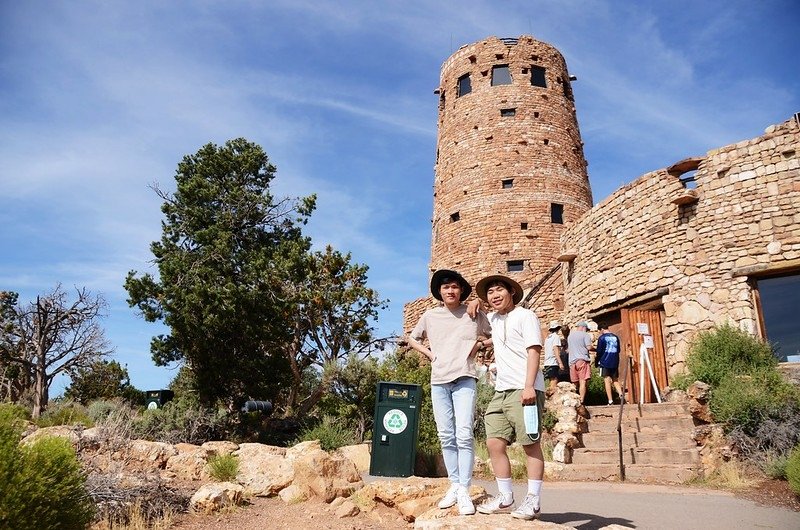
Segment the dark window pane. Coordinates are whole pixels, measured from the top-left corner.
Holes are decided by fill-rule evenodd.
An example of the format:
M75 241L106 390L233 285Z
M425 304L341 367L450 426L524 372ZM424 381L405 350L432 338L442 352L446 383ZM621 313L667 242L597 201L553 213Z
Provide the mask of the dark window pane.
M800 362L800 326L798 326L795 312L800 305L800 275L794 275L774 278L759 279L757 283L766 333L768 340L777 346L777 354L781 361L788 361Z
M524 269L524 260L513 260L511 261L507 261L507 272L522 272Z
M451 214L450 217L451 222L456 222L460 220L460 214L459 212L455 212Z
M507 109L501 109L500 113L501 117L511 117L515 116L516 112L516 108L511 108Z
M551 223L559 224L563 224L563 204L551 203Z
M464 74L466 75L461 76L458 80L457 94L459 97L467 94L471 92L471 83L469 74Z
M508 85L512 83L511 75L509 69L508 65L501 65L492 67L492 78L491 82L492 86L503 85Z
M501 181L502 183L502 188L505 189L509 189L513 188L513 179L506 179Z
M546 88L547 86L545 75L545 68L537 66L533 66L531 69L531 85L539 87Z

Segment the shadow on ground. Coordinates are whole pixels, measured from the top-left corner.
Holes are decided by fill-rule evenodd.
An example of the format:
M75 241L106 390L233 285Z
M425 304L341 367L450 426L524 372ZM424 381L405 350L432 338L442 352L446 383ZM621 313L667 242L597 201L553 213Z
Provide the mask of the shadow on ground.
M567 512L565 513L549 513L541 515L541 520L543 521L572 526L579 530L598 530L604 527L615 524L629 528L637 528L631 520L617 517L604 517L593 514L574 512Z

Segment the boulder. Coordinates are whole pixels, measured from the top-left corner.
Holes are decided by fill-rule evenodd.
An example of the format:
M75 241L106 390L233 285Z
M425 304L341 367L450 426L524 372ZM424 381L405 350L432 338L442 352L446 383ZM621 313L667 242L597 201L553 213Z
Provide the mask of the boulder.
M360 473L365 473L369 472L371 457L371 443L363 443L354 445L346 446L339 448L336 452L347 458L353 462Z
M227 441L209 441L204 443L203 443L201 447L206 450L209 456L213 456L215 455L222 456L230 454L239 449L239 445L233 442Z
M202 486L192 497L190 501L190 506L194 511L202 513L211 513L230 506L235 506L242 503L244 488L240 485L227 482L220 483L212 483Z
M320 440L313 440L299 443L292 447L284 450L284 454L288 459L292 460L306 452L311 451L322 450Z
M203 447L191 444L175 444L177 454L168 458L165 468L167 478L173 478L181 480L208 480L210 477L207 470L207 465L208 451Z
M433 510L453 515L457 514L457 506L447 510L439 510L436 506L439 501L446 493L450 486L449 480L441 478L429 478L411 477L406 479L379 481L368 484L358 491L356 495L364 509L373 508L379 504L396 509L407 521L411 522L424 513ZM474 502L478 502L486 496L485 489L474 485L470 489L470 494Z
M237 481L245 486L248 492L257 496L270 496L274 495L291 484L294 477L292 462L285 457L287 451L283 448L254 443L241 444L233 454L239 457L239 472L237 476Z
M133 440L130 444L124 451L124 458L132 463L137 463L149 468L160 469L164 469L168 460L177 454L176 449L170 444L159 442L155 442L144 440Z
M29 445L43 438L50 437L56 437L63 438L69 441L73 446L77 445L81 437L82 427L60 425L58 426L45 427L34 430L31 434L24 437L21 441L22 444Z
M279 497L287 504L293 504L305 501L313 495L309 490L296 485L292 484L278 492ZM340 498L336 500L342 499Z
M352 501L346 500L341 505L336 508L335 515L338 518L354 517L360 513L359 507L355 505Z
M688 387L686 394L689 398L688 405L688 409L694 418L707 423L713 423L713 416L708 405L708 399L710 395L710 385L697 381Z
M293 464L294 477L292 483L302 488L307 488L317 496L329 503L337 497L346 497L363 486L361 476L352 461L340 455L327 453L319 448L306 451L290 460L287 452L287 462Z

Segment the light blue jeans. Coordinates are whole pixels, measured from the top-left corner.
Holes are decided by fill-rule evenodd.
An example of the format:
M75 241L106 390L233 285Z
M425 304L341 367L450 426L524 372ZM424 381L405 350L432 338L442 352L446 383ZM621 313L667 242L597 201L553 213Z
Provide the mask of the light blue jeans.
M469 486L471 481L474 464L474 448L473 425L476 400L476 379L469 377L461 377L452 382L444 384L431 384L431 395L434 417L440 441L444 461L451 483Z

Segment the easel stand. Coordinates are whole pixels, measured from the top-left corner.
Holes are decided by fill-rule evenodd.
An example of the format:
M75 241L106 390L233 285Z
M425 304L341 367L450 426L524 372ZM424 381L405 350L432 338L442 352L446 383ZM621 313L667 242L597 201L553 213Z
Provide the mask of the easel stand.
M643 343L640 347L639 364L639 385L640 391L639 402L640 404L644 403L644 388L645 366L649 375L649 378L655 392L658 404L662 402L660 394L654 375L654 373L650 359L648 349Z

